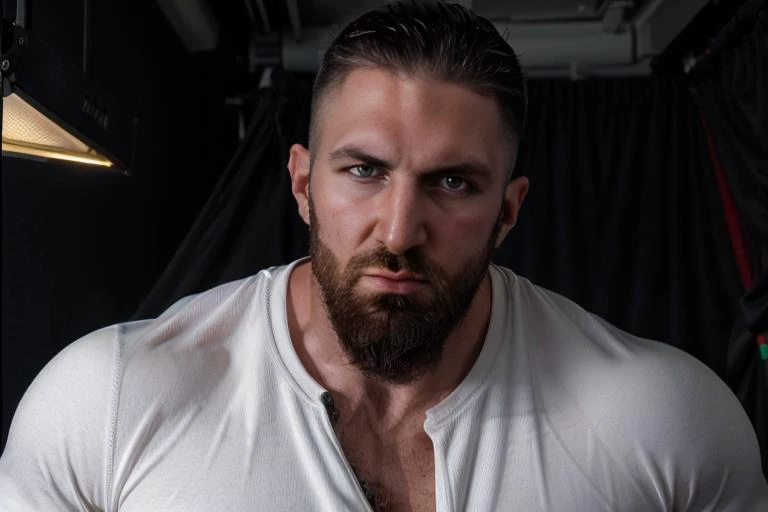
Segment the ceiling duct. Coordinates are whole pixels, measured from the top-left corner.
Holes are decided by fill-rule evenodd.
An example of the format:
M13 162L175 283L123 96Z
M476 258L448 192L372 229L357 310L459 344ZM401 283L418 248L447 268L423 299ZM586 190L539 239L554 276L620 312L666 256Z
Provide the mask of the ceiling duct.
M633 7L633 0L616 0L607 5L605 11L602 16L604 31L612 33L616 33L624 29L624 25L626 13Z
M583 70L611 66L627 66L636 63L633 51L633 34L629 31L613 33L605 32L602 22L566 22L564 23L494 23L497 29L507 40L519 56L523 68L530 70L538 68L568 68L574 64Z
M637 51L640 58L655 56L661 54L678 34L682 31L700 10L706 5L708 0L650 0L638 14L633 21L637 35Z
M494 22L495 27L508 41L520 57L521 64L529 75L536 75L539 70L550 75L553 70L558 70L565 75L572 74L573 69L577 68L587 73L598 68L633 67L637 63L634 52L633 32L629 30L613 33L606 32L601 21L589 22L531 23ZM284 37L282 44L282 63L286 70L298 72L316 72L324 52L330 44L334 36L334 28L327 26L304 26L302 41L297 41L291 37Z

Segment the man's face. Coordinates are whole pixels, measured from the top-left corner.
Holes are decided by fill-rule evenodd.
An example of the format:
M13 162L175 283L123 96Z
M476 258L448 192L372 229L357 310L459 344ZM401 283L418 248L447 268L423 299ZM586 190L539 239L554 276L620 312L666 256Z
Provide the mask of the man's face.
M350 359L367 375L391 382L408 382L435 366L440 359L445 338L463 318L487 272L491 252L513 225L528 186L524 177L507 183L508 170L515 157L516 143L509 140L495 101L460 85L399 75L378 69L355 70L324 100L310 173L310 154L300 146L293 146L289 167L301 214L310 227L312 267L332 323Z

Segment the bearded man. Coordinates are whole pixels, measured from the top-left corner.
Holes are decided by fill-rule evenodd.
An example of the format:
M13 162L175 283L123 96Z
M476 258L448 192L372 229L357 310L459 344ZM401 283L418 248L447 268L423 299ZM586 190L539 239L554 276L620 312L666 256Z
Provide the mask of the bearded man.
M529 184L513 172L526 113L526 94L518 59L490 22L457 5L408 3L394 5L359 17L340 34L326 54L314 88L309 149L295 144L290 151L289 171L300 214L310 227L311 257L184 299L155 319L108 327L84 337L63 351L37 378L19 407L0 466L0 510L205 511L402 511L635 511L768 510L768 489L761 473L755 434L736 398L707 368L674 348L624 333L571 302L489 262L491 253L514 226Z

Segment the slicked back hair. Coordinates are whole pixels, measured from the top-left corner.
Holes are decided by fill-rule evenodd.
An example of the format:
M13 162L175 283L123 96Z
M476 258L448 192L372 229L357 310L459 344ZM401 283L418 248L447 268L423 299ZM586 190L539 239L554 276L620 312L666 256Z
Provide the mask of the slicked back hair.
M490 22L460 5L440 2L411 0L406 2L397 2L364 14L346 26L327 49L314 82L310 131L310 147L314 156L318 135L318 119L326 96L339 86L350 72L357 69L384 69L411 77L433 79L464 85L480 94L492 97L497 101L503 121L511 136L520 139L526 121L527 98L524 78L516 54Z

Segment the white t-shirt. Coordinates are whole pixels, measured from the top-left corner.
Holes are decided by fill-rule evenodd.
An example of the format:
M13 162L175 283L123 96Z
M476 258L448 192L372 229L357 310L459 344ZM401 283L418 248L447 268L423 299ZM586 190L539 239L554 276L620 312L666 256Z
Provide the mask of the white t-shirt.
M94 510L127 512L168 511L370 511L358 482L342 452L322 400L325 391L302 366L289 337L285 304L290 266L272 269L180 301L157 319L116 325L95 332L71 344L47 365L28 390L17 411L0 465L0 511ZM542 289L502 268L491 266L492 310L488 333L481 352L469 374L447 398L428 411L424 427L434 446L437 511L732 511L768 511L768 487L761 471L755 434L739 402L709 369L675 348L626 334L557 294Z

